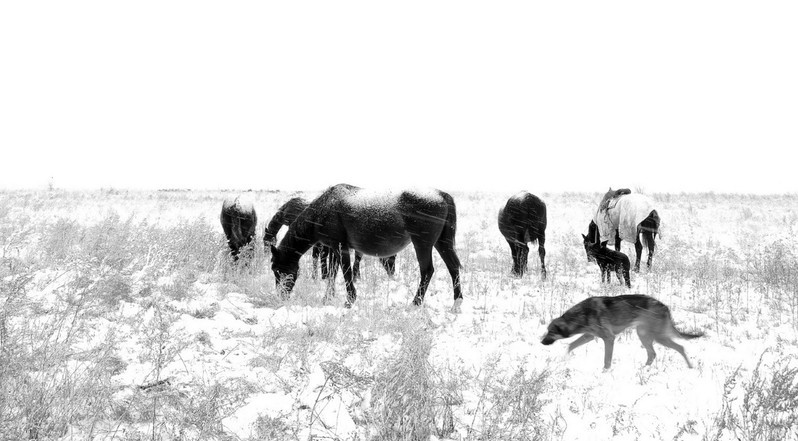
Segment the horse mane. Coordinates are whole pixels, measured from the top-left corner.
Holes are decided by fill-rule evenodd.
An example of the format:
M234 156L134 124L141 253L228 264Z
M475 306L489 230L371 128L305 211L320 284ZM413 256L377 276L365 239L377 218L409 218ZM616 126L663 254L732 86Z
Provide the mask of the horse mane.
M290 225L289 232L301 240L309 240L312 235L312 230L316 225L320 225L324 219L328 219L333 213L336 200L342 196L360 189L361 188L351 185L342 183L329 187L313 200L307 206Z

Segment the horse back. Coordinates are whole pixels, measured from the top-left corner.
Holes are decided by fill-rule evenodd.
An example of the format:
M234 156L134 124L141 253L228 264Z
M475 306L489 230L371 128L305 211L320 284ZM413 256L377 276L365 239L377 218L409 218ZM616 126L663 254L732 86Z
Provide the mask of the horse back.
M443 192L433 189L386 191L354 189L329 200L329 207L324 210L328 213L327 220L319 227L322 235L331 242L346 243L357 250L369 255L386 256L393 255L409 244L412 238L433 244L439 237L450 216L450 205L454 206L446 198Z
M508 199L507 204L499 211L499 228L503 235L508 238L512 238L516 237L518 232L524 235L528 242L536 240L540 237L544 235L547 224L547 216L546 205L539 197L524 191L522 191Z

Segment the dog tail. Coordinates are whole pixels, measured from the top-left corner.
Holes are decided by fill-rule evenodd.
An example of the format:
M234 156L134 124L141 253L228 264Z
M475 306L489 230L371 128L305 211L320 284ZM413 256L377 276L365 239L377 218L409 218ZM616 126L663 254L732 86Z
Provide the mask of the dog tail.
M699 338L704 336L704 333L700 331L694 332L696 333L688 332L683 332L677 329L673 323L674 322L671 322L671 326L673 331L681 338L689 340L692 339Z
M686 339L692 339L699 338L704 336L704 332L692 333L682 332L677 330L674 328L677 333L681 338Z
M689 332L683 332L676 328L674 324L672 316L669 307L667 313L667 317L669 324L670 322L671 331L677 336L684 339L693 339L703 337L704 335L703 331Z

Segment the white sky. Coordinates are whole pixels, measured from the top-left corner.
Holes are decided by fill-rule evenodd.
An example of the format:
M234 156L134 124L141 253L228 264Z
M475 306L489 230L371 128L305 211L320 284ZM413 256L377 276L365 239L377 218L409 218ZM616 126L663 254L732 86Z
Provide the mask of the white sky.
M798 2L682 1L659 2L410 1L100 1L5 1L0 8L0 188L45 188L50 177L58 188L188 188L319 189L341 181L363 186L431 185L447 190L603 191L608 186L640 187L648 191L797 192L798 92Z

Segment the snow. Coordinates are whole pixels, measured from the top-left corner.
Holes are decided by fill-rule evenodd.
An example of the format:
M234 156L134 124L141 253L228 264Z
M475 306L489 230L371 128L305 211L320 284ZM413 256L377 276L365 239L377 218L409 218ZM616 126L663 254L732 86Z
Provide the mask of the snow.
M790 293L760 292L752 272L746 285L737 274L752 270L754 251L779 239L792 246L793 227L778 220L769 210L786 213L795 200L747 199L750 216L742 214L741 205L696 195L658 202L658 211L673 233L658 241L653 270L632 274L632 292L654 295L670 307L678 328L705 330L706 337L683 342L695 369L688 369L679 353L656 344L657 359L646 368L646 354L632 330L617 338L611 370L602 371L604 344L597 340L567 354L567 339L546 347L539 343L550 320L587 296L629 293L616 282L601 286L597 266L587 263L580 237L596 207L593 198L573 195L543 195L549 209L547 260L549 280L540 281L534 248L530 254L528 274L519 280L510 275L510 254L495 224L495 212L506 200L507 195L454 194L458 211L457 249L465 267L460 274L464 297L460 314L451 313L452 295L451 279L438 255L434 253L435 272L422 308L410 306L420 275L411 247L399 254L396 278L388 279L376 259L365 257L354 308L345 310L342 277L335 282L339 294L326 304L321 300L327 283L301 276L290 301L277 300L267 258L256 262L254 269L230 271L222 259L214 270L189 279L180 271L155 278L149 295L132 288L131 298L89 319L87 332L73 347L84 351L101 344L110 331L119 336L114 353L124 365L113 377L115 403L135 401L142 387L164 378L185 400L204 398L207 385L242 386L241 398L221 421L225 430L242 439L256 439L259 418L279 419L302 438L363 439L375 434L371 383L399 356L411 334L430 339L432 347L425 361L434 380L453 379L458 400L451 407L455 430L447 439L471 436L491 421L482 416L497 403L485 403L485 383L495 390L518 391L508 380L521 369L528 374L548 371L541 417L546 423L557 422L562 439L702 439L724 404L724 383L741 368L732 404L739 407L743 381L750 378L764 352L764 372L768 374L775 360L798 356L798 335L787 304L779 304L776 296ZM73 270L51 268L38 271L26 296L27 314L8 318L9 329L49 321L80 274ZM218 226L218 194L157 212L157 221L169 226L193 215ZM91 220L98 205L104 213L120 202L115 199L105 206L92 199L67 211L57 203L48 220L68 216ZM254 195L255 206L266 220L287 196L283 194ZM325 362L340 365L361 384L346 386L335 383L322 367ZM128 214L152 220L150 198L128 199ZM184 298L169 297L169 286L188 284ZM162 367L152 355L158 347L171 356ZM167 336L162 346L153 345L161 324ZM148 270L130 274L134 281L144 280ZM81 363L70 360L64 366L76 370ZM622 251L633 256L632 246L624 243Z

